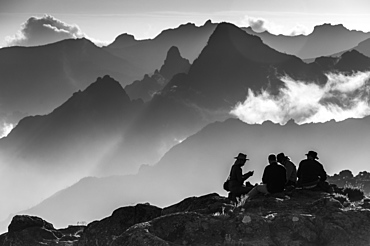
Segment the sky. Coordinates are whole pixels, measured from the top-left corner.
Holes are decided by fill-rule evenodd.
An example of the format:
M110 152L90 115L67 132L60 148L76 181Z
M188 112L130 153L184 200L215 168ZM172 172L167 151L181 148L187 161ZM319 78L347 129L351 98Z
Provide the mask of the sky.
M86 37L100 45L109 44L120 34L127 33L134 35L136 39L142 39L153 38L165 29L177 27L181 24L190 22L199 26L204 24L209 18L213 22L220 22L224 21L233 23L239 26L248 26L258 24L262 24L264 28L275 34L309 34L315 25L326 23L337 24L342 24L349 29L370 32L370 11L370 0L311 0L307 1L301 0L212 0L189 0L185 1L173 0L129 0L26 0L0 0L0 47L15 45L37 45L42 38L52 42L54 39L72 37L70 38Z

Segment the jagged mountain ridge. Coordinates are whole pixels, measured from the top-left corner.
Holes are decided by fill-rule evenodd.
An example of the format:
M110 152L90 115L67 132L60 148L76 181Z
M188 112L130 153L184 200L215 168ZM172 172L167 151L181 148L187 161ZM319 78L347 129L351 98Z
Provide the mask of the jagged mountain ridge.
M205 46L209 37L217 26L217 24L207 21L204 25L198 27L191 23L181 25L177 28L164 30L157 36L153 39L141 40L135 40L131 35L124 34L116 38L116 40L111 44L103 48L113 54L131 61L135 64L139 64L144 70L146 74L151 73L162 65L162 63L166 56L167 51L173 46L178 47L182 55L191 62L198 56L200 52Z
M321 24L321 25L315 26L313 32L305 36L305 35L292 36L276 35L271 34L266 31L259 33L253 31L250 27L242 29L249 33L258 36L268 45L282 52L298 56L302 59L306 59L324 56L329 56L336 53L351 49L366 39L370 37L370 33L366 33L361 31L349 30L342 25Z

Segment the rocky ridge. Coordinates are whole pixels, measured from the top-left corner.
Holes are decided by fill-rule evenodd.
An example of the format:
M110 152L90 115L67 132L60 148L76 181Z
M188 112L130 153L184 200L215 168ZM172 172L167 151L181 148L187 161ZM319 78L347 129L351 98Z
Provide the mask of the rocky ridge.
M134 206L123 207L116 210L110 216L99 221L95 221L85 226L71 226L65 229L57 230L49 223L39 218L30 216L15 216L9 227L8 233L0 235L0 245L8 246L59 245L79 246L102 245L120 246L125 245L248 245L370 245L370 198L365 198L358 202L352 202L337 193L329 194L316 191L296 190L287 195L281 194L266 196L260 195L241 206L237 207L229 203L227 198L214 193L198 197L191 197L169 207L161 208L148 204L138 204Z

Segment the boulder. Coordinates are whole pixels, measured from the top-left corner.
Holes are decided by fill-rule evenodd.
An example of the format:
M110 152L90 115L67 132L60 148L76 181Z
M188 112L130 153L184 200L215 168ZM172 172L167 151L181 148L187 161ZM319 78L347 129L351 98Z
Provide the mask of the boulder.
M140 204L133 206L123 207L118 209L113 212L111 216L104 219L100 221L95 221L89 224L83 234L79 242L78 241L78 246L103 245L109 245L113 240L124 232L130 227L134 225L142 222L149 221L157 217L161 216L162 209L151 205L145 204Z

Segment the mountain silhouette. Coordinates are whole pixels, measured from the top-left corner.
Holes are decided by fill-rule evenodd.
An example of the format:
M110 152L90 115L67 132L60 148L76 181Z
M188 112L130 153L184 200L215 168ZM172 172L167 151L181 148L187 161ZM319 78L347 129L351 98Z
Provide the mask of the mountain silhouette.
M247 32L253 35L259 36L263 41L265 43L271 47L279 51L298 56L302 59L306 59L324 56L328 56L332 54L353 48L362 41L370 37L370 33L366 33L361 31L349 30L342 25L321 24L323 25L315 26L313 32L308 35L288 36L271 34L267 31L258 33L249 28L242 28Z
M327 80L325 73L338 70L335 63L324 68L317 63L307 64L297 57L281 53L272 49L263 43L260 38L248 34L232 24L224 23L218 25L202 52L190 67L188 74L176 74L169 83L148 102L140 115L125 134L125 138L101 163L98 173L108 175L115 173L124 167L121 163L134 163L137 167L143 164L151 165L157 162L162 155L173 146L177 144L190 135L195 133L208 124L218 120L223 120L231 117L229 113L236 103L245 101L249 88L257 93L264 88L272 93L278 93L278 89L284 86L279 77L287 75L294 79L324 84ZM349 59L347 70L355 70Z
M209 37L217 26L218 25L211 22L212 21L207 21L204 25L198 27L191 23L183 24L176 28L164 30L157 36L153 39L139 40L134 41L132 36L125 34L121 35L111 44L103 48L109 52L126 60L130 61L144 70L143 74L147 74L151 73L160 67L165 59L167 52L172 46L177 46L183 57L189 59L190 62L197 58L202 49L206 46Z
M348 74L359 71L366 72L364 71L369 71L370 67L370 58L364 55L360 52L353 48L352 50L344 52L338 57L333 56L321 57L316 58L312 65L316 65L320 67L324 72L333 71L337 71Z
M27 207L58 189L60 189L85 176L91 175L99 162L109 150L122 139L125 130L142 108L143 102L138 100L131 101L120 84L109 76L99 78L83 91L76 92L63 104L48 115L25 117L19 123L7 137L0 139L0 161L4 170L1 174L1 186L6 187L6 182L25 182L29 183L27 188L15 185L11 190L3 190L2 195L4 200L11 201L20 199L31 191L41 189L37 194L33 194L29 201L23 201L18 204ZM12 208L4 207L2 212ZM20 170L28 170L27 174Z
M109 74L117 79L124 85L134 80L139 73L142 76L141 70L130 63L107 52L96 46L88 40L84 39L78 39L64 40L59 42L47 45L35 47L12 47L0 49L0 93L1 115L11 114L18 111L27 115L44 114L50 112L65 101L75 91L84 89L94 80L98 77ZM16 124L19 119L12 123Z
M370 57L370 38L367 39L359 43L354 49L358 51L368 57Z
M187 73L190 67L190 62L186 59L181 57L180 53L177 47L173 46L169 50L166 58L164 62L159 71L155 70L154 74L150 76L147 73L142 80L137 80L130 84L124 87L126 92L127 92L131 99L135 99L140 98L144 100L144 101L148 101L152 99L153 95L163 89L163 88L175 74L182 73Z
M241 152L247 153L250 159L243 168L245 172L249 170L255 170L254 174L250 179L251 183L261 182L263 169L267 164L268 153L278 153L283 152L290 157L296 165L304 158L308 150L314 149L318 151L320 160L329 174L345 169L351 162L351 169L357 172L362 169L367 160L367 147L366 143L370 142L370 135L367 129L370 123L370 116L362 119L350 119L340 122L332 121L320 124L297 125L292 121L283 126L269 122L265 122L261 125L249 125L238 120L232 119L211 124L174 147L164 155L158 163L151 167L143 166L137 175L123 176L115 176L103 178L87 178L64 190L51 197L32 209L22 212L26 214L35 214L55 223L58 227L67 225L77 219L91 221L109 215L111 210L118 205L146 202L159 206L167 206L186 197L214 192L225 194L222 188L222 183L226 178L234 161L234 156ZM345 155L338 155L332 153L345 153Z

